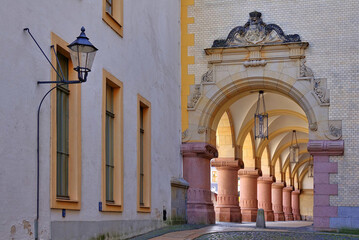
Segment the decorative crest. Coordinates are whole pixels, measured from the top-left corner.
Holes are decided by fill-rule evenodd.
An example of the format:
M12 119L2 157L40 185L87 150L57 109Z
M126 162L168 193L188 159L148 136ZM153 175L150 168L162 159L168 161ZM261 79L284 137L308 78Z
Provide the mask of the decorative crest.
M250 13L249 14L249 19L247 23L243 26L238 26L231 30L231 31L226 39L214 40L212 47L228 47L248 45L259 44L284 43L289 42L301 42L299 34L289 35L285 35L282 29L278 25L274 24L265 24L261 18L262 14L259 12L255 11Z

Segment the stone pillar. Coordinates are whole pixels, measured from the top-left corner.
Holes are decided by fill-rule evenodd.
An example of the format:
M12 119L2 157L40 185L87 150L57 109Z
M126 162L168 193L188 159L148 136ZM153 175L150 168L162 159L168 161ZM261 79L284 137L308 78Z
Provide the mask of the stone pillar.
M242 216L242 221L245 222L256 222L257 210L258 210L257 191L257 179L259 175L259 174L258 170L248 169L240 169L238 172L240 179L240 204Z
M301 220L300 212L299 201L300 190L294 190L296 191L292 191L291 195L292 207L293 219L296 220Z
M284 216L283 207L283 193L284 183L282 182L276 182L272 184L272 205L274 213L274 221L283 221L285 220Z
M294 220L293 217L291 205L291 192L293 191L293 187L291 186L289 187L284 187L283 190L283 206L285 221L292 221Z
M217 157L218 155L216 148L209 144L196 142L194 143L183 143L181 147L181 152L183 156L183 170L184 178L189 184L187 204L187 215L188 223L193 224L211 224L215 223L215 213L213 204L211 200L210 181L210 160Z
M262 176L257 179L257 183L258 203L258 209L263 209L264 211L265 220L268 221L274 221L274 214L272 208L272 189L271 189L273 181L273 177L269 176Z
M223 158L219 159L215 159L211 164L211 165L217 168L218 174L217 180L218 184L218 190L217 203L215 207L216 221L229 222L241 222L241 215L238 198L238 171L240 167L240 161L235 161L234 158Z
M314 161L314 207L313 211L314 227L316 229L326 229L330 228L330 218L338 217L338 208L335 206L330 206L330 195L338 195L338 184L330 184L329 175L332 173L338 173L338 164L333 162L329 162L329 156L338 156L343 155L344 151L344 140L331 141L327 141L323 140L316 141L310 140L308 143L308 152L313 155Z

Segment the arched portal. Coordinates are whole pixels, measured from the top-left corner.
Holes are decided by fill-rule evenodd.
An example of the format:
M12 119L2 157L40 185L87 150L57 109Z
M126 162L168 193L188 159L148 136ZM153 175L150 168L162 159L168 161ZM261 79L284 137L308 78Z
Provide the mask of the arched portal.
M190 184L188 203L188 222L214 222L213 205L209 202L210 190L205 183L198 180L202 176L209 179L209 160L218 157L217 144L218 125L224 114L229 112L233 122L232 130L235 136L235 143L231 135L234 158L217 161L213 166L231 169L242 167L239 173L241 180L241 197L240 202L242 217L252 220L259 206L265 208L266 218L274 213L274 219L293 219L293 213L297 219L299 212L300 188L308 170L302 166L290 164L288 156L292 129L297 131L301 155L311 153L314 157L314 175L318 172L329 175L333 169L328 167L329 156L343 154L343 142L340 138L341 121L333 121L328 118L329 92L326 88L325 79L314 78L312 71L305 65L305 51L309 44L301 41L278 41L270 44L260 43L229 45L234 35L229 35L225 42L215 42L213 47L204 50L207 56L209 69L203 76L201 82L191 86L191 91L188 101L188 128L183 132L184 175ZM256 95L260 89L272 100L268 103L269 123L269 140L253 140L253 115L255 111ZM325 191L329 183L321 183L322 179L317 178L319 191L315 191L315 196L328 200L330 195L337 193ZM327 219L319 214L314 216L314 227L325 227ZM248 189L242 188L242 180L248 183ZM253 190L256 185L265 195ZM327 206L318 204L314 208L323 209ZM294 108L288 108L287 102L293 103ZM198 168L201 161L204 168ZM271 109L270 105L280 106ZM197 167L194 175L193 165ZM250 151L251 146L254 150Z

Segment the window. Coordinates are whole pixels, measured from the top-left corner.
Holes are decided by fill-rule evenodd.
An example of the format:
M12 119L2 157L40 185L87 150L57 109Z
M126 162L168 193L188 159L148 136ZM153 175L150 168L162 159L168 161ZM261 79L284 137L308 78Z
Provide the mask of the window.
M68 173L69 163L68 165L69 157L69 97L70 93L68 85L64 85L58 84L56 91L56 117L57 139L57 170L56 177L57 187L56 185L57 198L69 199L68 188ZM65 56L58 52L57 56L60 64L60 67L57 63L57 68L58 72L63 72L65 79L68 79L68 60ZM62 80L58 77L57 75L57 80Z
M58 84L57 89L51 92L51 173L50 202L51 208L60 209L67 209L80 210L81 206L81 84L76 84L64 85ZM55 55L52 51L51 62L60 70L60 65L63 73L66 79L73 80L77 79L77 73L74 71L69 52L67 50L68 43L63 40L52 32L51 39L57 53L58 63ZM51 77L52 81L59 80L57 74L51 70ZM54 83L51 87L55 87Z
M103 70L103 95L102 106L103 110L102 119L102 167L102 211L121 212L122 210L123 204L123 127L122 82L120 81L111 74L105 70Z
M103 21L107 23L114 31L122 37L123 35L123 0L103 0L103 10L102 17Z
M138 153L138 210L140 212L150 212L151 202L151 109L150 102L149 102L138 94L138 135L137 139Z

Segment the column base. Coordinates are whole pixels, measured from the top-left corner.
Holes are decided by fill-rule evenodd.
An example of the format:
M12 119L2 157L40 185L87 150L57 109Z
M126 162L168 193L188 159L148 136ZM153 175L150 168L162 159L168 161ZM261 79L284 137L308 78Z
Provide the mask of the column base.
M264 210L265 221L274 221L274 212L271 210L267 210L269 211Z
M225 222L236 222L241 223L241 212L240 207L235 206L231 207L225 207L217 206L215 209L215 215L216 221Z
M215 222L215 215L214 208L213 204L199 203L188 203L187 206L187 222L190 224L214 224Z
M291 212L290 214L284 213L285 222L286 221L293 221L294 220L293 215Z
M284 213L283 212L281 213L274 213L274 221L285 221Z
M293 219L296 221L300 221L301 219L301 217L299 213L293 213Z
M241 209L242 218L242 222L256 222L257 215L257 211L259 210L255 209Z

